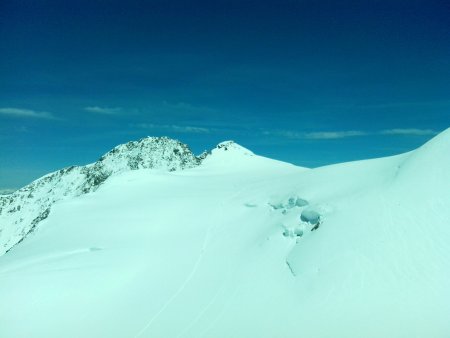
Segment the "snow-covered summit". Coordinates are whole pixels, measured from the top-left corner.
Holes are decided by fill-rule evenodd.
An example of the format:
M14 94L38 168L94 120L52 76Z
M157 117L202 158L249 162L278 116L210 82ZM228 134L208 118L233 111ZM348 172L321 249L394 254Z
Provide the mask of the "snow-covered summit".
M220 174L225 172L228 173L234 172L235 173L251 171L255 177L255 175L263 174L267 170L271 171L275 168L286 168L295 172L304 171L306 168L295 166L289 163L284 162L261 156L254 154L253 152L233 141L229 140L220 143L207 154L202 162L201 168L213 172Z
M223 153L225 152L234 154L238 154L248 156L253 156L254 154L253 152L231 140L229 141L224 141L218 144L212 151L213 154Z

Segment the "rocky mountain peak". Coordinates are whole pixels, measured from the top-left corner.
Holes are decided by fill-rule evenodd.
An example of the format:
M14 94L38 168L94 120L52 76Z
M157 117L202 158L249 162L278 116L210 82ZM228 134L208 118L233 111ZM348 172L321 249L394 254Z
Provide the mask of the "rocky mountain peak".
M146 137L137 141L133 141L117 146L100 158L97 164L103 166L113 172L117 172L140 169L150 169L154 168L161 169L165 169L169 171L181 170L193 167L200 164L200 160L194 155L187 145L176 140L165 137Z

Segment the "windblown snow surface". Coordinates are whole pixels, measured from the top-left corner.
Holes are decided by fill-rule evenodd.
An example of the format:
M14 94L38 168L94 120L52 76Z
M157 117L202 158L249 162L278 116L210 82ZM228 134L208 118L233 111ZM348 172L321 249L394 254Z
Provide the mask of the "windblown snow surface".
M417 150L394 157L340 164L310 170L258 156L234 143L222 143L196 167L171 172L147 169L120 172L108 178L96 191L58 201L52 206L50 214L23 240L0 258L0 338L63 337L144 337L247 338L252 337L359 338L364 337L449 338L450 331L450 128Z

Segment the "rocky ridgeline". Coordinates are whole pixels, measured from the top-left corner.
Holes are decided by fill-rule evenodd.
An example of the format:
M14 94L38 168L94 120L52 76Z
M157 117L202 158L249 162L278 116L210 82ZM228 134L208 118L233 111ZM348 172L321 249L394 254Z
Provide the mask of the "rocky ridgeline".
M101 157L97 162L84 166L73 166L51 173L8 195L0 196L0 255L6 253L15 245L20 242L35 229L39 222L48 216L54 203L69 197L75 197L94 191L111 176L125 171L143 169L158 169L170 171L182 170L198 166L207 154L203 154L198 157L193 154L188 146L178 141L164 137L150 137L126 143L116 147Z

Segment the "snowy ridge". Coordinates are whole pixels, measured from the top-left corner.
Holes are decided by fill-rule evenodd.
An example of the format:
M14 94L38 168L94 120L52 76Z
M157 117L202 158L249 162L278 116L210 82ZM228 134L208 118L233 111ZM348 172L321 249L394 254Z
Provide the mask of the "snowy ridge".
M243 155L250 156L254 156L253 152L241 146L233 141L226 141L219 143L216 148L212 150L212 154L216 154L222 151L227 151L231 153L239 153Z
M0 196L0 256L8 251L16 244L22 241L28 233L32 232L38 223L49 215L51 207L55 202L66 198L79 196L94 191L110 177L116 174L131 170L146 169L158 169L170 171L181 170L198 166L201 162L201 158L196 157L186 145L178 141L163 137L148 137L140 140L126 143L116 147L101 157L97 162L84 166L73 166L51 173L8 195Z
M274 167L278 167L281 170L291 170L295 172L304 171L309 169L284 162L257 155L248 149L232 141L225 141L220 143L213 149L204 156L201 167L205 170L212 172L226 174L237 173L237 172L249 174L256 176L260 176L264 179L266 172L266 167L269 171L273 171Z
M407 154L405 161L400 164L398 170L398 179L399 183L406 183L414 178L416 187L414 191L421 191L433 189L435 193L441 193L450 188L450 127L419 148L414 151Z

